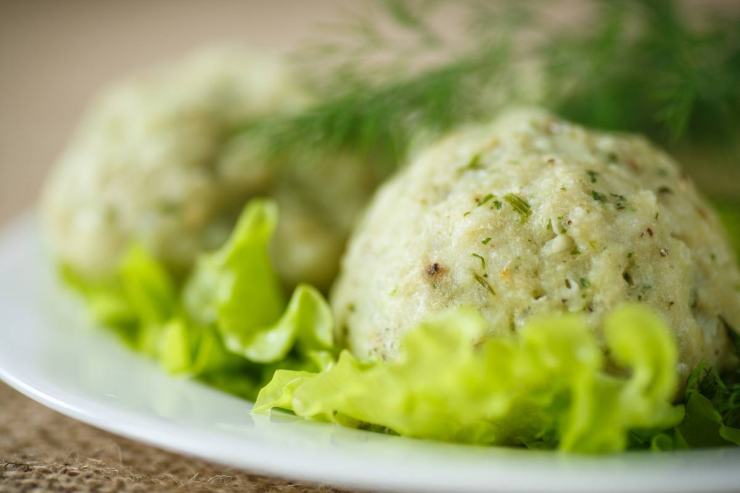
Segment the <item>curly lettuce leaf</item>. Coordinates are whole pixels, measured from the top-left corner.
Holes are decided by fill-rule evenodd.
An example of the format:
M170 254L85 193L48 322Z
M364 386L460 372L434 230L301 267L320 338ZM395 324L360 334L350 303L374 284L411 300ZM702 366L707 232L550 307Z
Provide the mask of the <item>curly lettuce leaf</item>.
M312 352L331 351L333 344L333 319L330 309L321 294L309 285L298 285L287 306L278 277L270 263L268 247L278 219L277 207L271 201L253 200L246 208L230 240L219 250L200 259L193 275L185 287L185 306L193 318L215 325L230 351L256 363L274 363L285 359L293 349L305 355Z
M675 372L677 347L664 323L644 307L629 305L616 310L605 323L604 333L615 362L624 368L627 376L615 377L605 372L606 361L589 327L579 315L559 315L532 321L517 335L489 337L484 319L470 309L457 309L422 324L404 337L398 359L388 362L360 362L344 351L335 365L320 373L280 370L258 396L254 412L265 412L273 408L289 409L299 416L352 425L368 424L407 436L480 444L526 445L532 447L558 447L562 450L581 452L611 452L626 449L629 430L644 428L657 429L674 427L682 418L683 410L670 402L678 387Z
M195 271L187 282L184 291L185 306L191 316L203 323L217 323L223 332L237 334L249 332L258 327L269 325L279 318L285 307L285 297L277 275L271 265L268 252L268 245L277 224L278 214L276 205L272 201L253 200L246 207L228 241L216 252L201 256L196 263Z
M153 358L168 372L197 377L232 393L253 398L261 385L269 380L277 368L320 370L333 362L333 317L323 296L311 286L299 285L287 303L278 279L269 259L268 246L277 222L277 209L271 201L254 200L246 207L229 241L216 252L201 256L194 271L182 286L177 284L162 263L140 246L133 245L123 258L115 275L102 281L91 281L80 276L67 267L62 268L63 278L83 296L93 319L99 324L115 332L128 346Z
M86 281L68 268L63 269L64 279L83 296L91 316L96 323L111 330L121 338L126 345L155 359L169 372L196 376L211 371L232 367L238 364L237 358L229 354L212 329L207 326L196 323L183 314L177 286L163 265L142 247L137 245L131 247L124 256L114 277L98 282Z
M686 396L686 418L676 430L689 447L707 447L711 446L740 445L740 369L722 378L716 370L701 365L692 372L687 385Z
M670 404L676 392L676 345L662 321L647 309L631 305L616 310L604 323L603 336L610 360L583 319L575 315L558 315L532 320L518 335L491 336L484 320L475 311L464 308L435 317L407 334L398 360L390 362L361 362L345 351L338 356L333 337L334 321L326 301L316 289L300 284L288 300L271 265L268 247L278 219L274 203L258 200L247 205L230 240L219 250L201 257L189 279L177 284L162 264L141 247L132 246L113 278L92 282L63 268L65 280L82 294L95 320L115 332L129 346L152 357L168 372L197 378L208 384L246 398L258 396L255 412L278 408L288 409L300 416L408 436L469 443L517 445L580 452L613 452L629 447L662 450L740 444L740 377L721 377L712 369L697 369L689 382L683 407Z
M158 350L158 342L164 325L176 312L178 303L175 286L166 269L140 246L136 245L131 247L121 261L116 274L113 278L97 281L89 281L78 275L68 267L62 267L62 278L83 296L89 311L94 321L113 330L128 345L136 350L150 354L156 354Z

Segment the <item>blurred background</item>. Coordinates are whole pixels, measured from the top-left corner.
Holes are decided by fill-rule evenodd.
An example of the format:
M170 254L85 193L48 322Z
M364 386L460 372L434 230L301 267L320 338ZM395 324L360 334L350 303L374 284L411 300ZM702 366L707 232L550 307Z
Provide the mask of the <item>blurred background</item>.
M138 69L184 55L204 45L219 43L244 42L275 51L286 51L317 29L316 23L334 17L346 3L339 0L286 0L270 1L248 0L220 0L216 3L197 0L129 0L121 2L88 0L45 1L41 0L24 1L0 0L0 224L34 204L43 178L73 132L86 105L101 87Z
M268 1L246 0L221 0L214 2L195 0L134 0L115 2L88 0L44 1L40 0L26 1L0 0L0 175L0 224L34 204L43 178L71 135L85 106L103 85L150 65L182 56L202 46L215 43L244 42L273 51L284 52L301 45L301 40L322 30L321 23L335 18L356 4L339 0L286 0ZM705 190L721 196L735 195L740 185L740 166L704 167L694 167L692 172ZM738 0L693 0L684 3L693 8L718 8L737 11L740 7ZM545 1L554 18L576 13L585 2L566 1L555 4ZM704 157L688 152L684 160L701 161Z

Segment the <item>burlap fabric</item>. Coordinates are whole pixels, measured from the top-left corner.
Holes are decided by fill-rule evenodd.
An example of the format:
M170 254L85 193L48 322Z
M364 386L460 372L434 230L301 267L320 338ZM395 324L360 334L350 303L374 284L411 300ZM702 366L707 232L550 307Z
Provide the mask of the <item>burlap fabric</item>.
M328 493L341 491L332 488L302 484L258 476L194 459L173 454L101 431L61 415L38 404L0 383L0 492L169 492L295 492Z

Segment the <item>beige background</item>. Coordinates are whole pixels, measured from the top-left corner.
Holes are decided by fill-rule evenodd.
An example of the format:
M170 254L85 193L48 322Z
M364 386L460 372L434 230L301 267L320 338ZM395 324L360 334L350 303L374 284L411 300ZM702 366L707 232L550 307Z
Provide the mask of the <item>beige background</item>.
M358 7L358 0L99 0L0 0L0 226L23 209L33 206L44 176L73 130L85 105L100 87L137 69L180 55L209 43L246 42L275 51L285 51L321 31L317 23L333 19L344 11ZM740 181L740 165L733 169L709 170L707 175L697 177L706 188L720 188L719 193L735 192ZM738 8L739 0L690 0L688 4ZM558 12L574 10L579 0L566 0L557 8Z
M276 1L236 0L130 0L122 1L82 0L46 1L0 0L0 224L34 203L43 177L72 131L86 103L102 84L128 74L133 70L182 54L208 43L229 42L245 42L275 50L285 50L316 32L316 22L330 19L352 3L338 0L280 0Z

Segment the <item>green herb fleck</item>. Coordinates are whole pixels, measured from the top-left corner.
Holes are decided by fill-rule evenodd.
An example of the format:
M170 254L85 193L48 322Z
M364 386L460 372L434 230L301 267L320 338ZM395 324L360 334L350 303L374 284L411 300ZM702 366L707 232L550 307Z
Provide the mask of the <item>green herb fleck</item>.
M474 170L481 169L481 154L475 154L466 165L462 168L464 171L469 170Z
M492 203L492 207L490 208L496 208L494 209L500 210L502 207L502 203L501 201L496 199Z
M175 214L181 210L181 204L174 202L161 202L157 204L158 210L164 214ZM111 221L115 220L116 212L113 208L105 208L105 219Z
M528 202L516 194L509 193L504 196L504 200L511 205L514 210L520 215L520 222L525 223L531 215L531 208Z
M586 172L592 184L597 182L598 174L596 171L591 170L587 170L587 172Z
M592 190L591 193L592 198L597 201L603 203L607 203L607 196L594 190Z
M475 280L483 287L493 296L496 294L494 290L485 278L476 273L473 274Z
M632 277L630 273L628 271L624 271L622 275L623 278L628 285L632 286L634 282Z
M565 217L561 215L557 219L559 231L560 234L565 234L567 231Z
M570 252L571 255L575 256L580 254L581 253L578 247L579 246L574 246L572 250Z
M619 194L612 193L610 194L615 200L615 208L618 210L623 210L626 208L627 200L624 196Z
M490 193L489 193L481 199L477 199L476 197L476 202L477 206L481 206L485 204L494 197L494 195Z
M481 266L485 271L486 267L486 263L485 258L480 255L476 253L473 253L470 255L478 259L481 263Z
M493 238L489 237L488 237L483 240L480 242L484 245L487 245L491 240Z
M590 282L587 278L583 277L582 276L579 280L579 283L582 288L586 288L590 287L591 283Z

